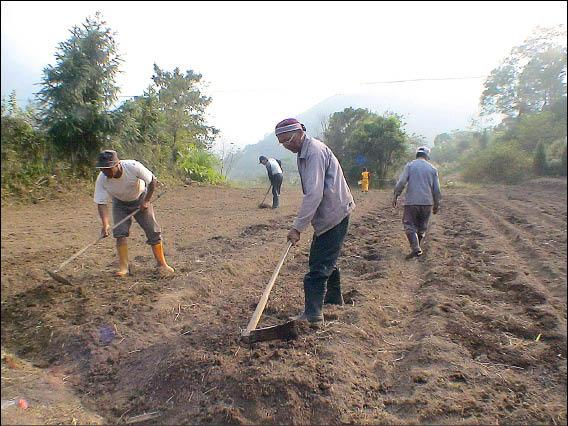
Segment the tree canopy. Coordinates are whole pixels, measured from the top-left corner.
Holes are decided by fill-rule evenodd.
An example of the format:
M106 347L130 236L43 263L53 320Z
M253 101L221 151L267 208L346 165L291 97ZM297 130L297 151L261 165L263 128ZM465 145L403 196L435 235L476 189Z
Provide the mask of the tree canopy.
M97 12L94 18L89 18L80 26L74 26L71 31L71 37L60 44L56 55L56 66L48 65L44 70L42 88L39 93L44 121L50 138L58 153L70 159L73 167L80 168L89 166L113 130L109 109L115 101L118 88L115 83L115 77L119 70L120 59L112 31Z
M173 147L177 150L180 139L185 142L189 141L203 148L209 148L218 130L205 124L204 113L212 99L201 93L200 86L202 75L191 70L187 70L184 75L177 66L172 72L163 70L158 65L154 64L154 73L152 79L156 87L160 110L164 113L167 129L172 138Z
M374 174L376 181L383 183L402 162L408 159L408 155L411 144L411 137L404 131L401 117L395 114L387 113L380 115L365 109L346 108L344 111L335 113L330 116L329 122L325 127L323 134L324 141L328 144L338 158L348 179L355 181L359 179L361 171L365 167Z
M500 113L510 117L515 117L528 113L534 113L549 110L561 103L566 102L566 53L566 29L561 26L551 28L539 28L522 44L513 48L510 54L498 67L493 70L485 82L481 100L482 111L486 114Z

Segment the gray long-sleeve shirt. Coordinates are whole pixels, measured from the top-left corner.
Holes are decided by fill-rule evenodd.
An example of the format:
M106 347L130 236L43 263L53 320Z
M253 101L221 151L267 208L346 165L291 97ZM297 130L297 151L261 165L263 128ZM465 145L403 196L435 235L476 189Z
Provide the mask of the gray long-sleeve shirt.
M438 205L441 198L441 194L437 169L427 161L422 159L417 159L406 164L404 169L394 189L395 197L399 197L407 184L407 188L405 198L405 205Z
M320 141L306 135L300 151L297 156L297 164L304 195L300 209L293 225L296 230L303 232L311 222L317 237L339 224L356 207L352 195L345 179L339 162L329 147Z

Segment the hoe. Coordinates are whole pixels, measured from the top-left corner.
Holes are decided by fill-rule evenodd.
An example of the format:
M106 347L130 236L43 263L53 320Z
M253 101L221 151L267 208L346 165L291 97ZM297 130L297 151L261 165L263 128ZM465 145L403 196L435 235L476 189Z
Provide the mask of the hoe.
M293 320L287 322L279 325L256 329L256 327L267 303L270 292L288 253L291 247L292 243L288 242L287 246L283 253L277 266L269 282L265 288L260 300L251 319L246 328L241 335L242 342L251 344L257 342L279 339L282 340L290 340L298 337L297 323Z
M259 205L259 208L270 208L270 205L266 204L265 202L266 198L272 187L272 184L271 184L268 189L262 201Z
M46 272L55 280L59 282L67 285L71 285L71 283L68 279L64 277L59 274L60 270L83 253L88 249L99 242L99 241L106 237L100 236L98 239L84 247L69 258L59 265L57 269L52 271L47 270ZM140 211L137 208L136 210L117 223L112 226L111 230L113 230L120 225L130 219ZM156 196L156 197L152 202L156 202L159 198L165 194L165 191Z

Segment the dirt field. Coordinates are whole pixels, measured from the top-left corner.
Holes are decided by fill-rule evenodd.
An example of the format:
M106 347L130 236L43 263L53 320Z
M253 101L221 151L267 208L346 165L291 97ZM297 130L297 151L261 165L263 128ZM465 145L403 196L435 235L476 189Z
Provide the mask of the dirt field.
M2 423L244 423L329 424L333 423L566 424L566 227L566 181L542 180L520 187L500 187L477 189L445 188L442 212L434 217L423 258L404 261L407 247L400 220L402 211L390 208L390 192L355 193L357 206L339 263L346 307L325 308L326 325L317 331L303 326L298 340L259 343L250 348L239 344L239 333L246 325L285 245L285 237L300 201L299 190L284 187L282 210L257 209L265 190L200 187L173 188L156 206L169 261L178 270L174 278L159 278L153 270L154 260L139 227L135 224L129 241L133 275L121 280L111 275L118 265L112 239L104 240L64 270L73 286L61 285L44 274L98 236L99 220L89 195L74 196L62 205L53 202L2 209ZM302 276L306 271L310 237L307 232L290 254L273 289L261 326L280 323L303 308ZM4 404L8 399L25 397L31 406L26 410Z

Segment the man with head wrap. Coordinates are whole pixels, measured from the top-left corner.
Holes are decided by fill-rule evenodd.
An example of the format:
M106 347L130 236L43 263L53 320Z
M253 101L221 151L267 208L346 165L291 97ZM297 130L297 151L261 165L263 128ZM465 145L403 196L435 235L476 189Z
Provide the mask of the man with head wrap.
M309 271L304 278L305 307L303 312L294 319L309 321L313 326L323 322L323 303L343 305L339 271L336 264L349 225L349 217L355 206L352 195L343 174L342 168L330 148L320 141L305 134L305 127L295 119L286 119L277 124L275 132L279 142L288 150L297 154L297 164L302 186L303 198L301 206L287 237L292 244L296 244L300 239L300 235L311 223L314 229L309 258Z

